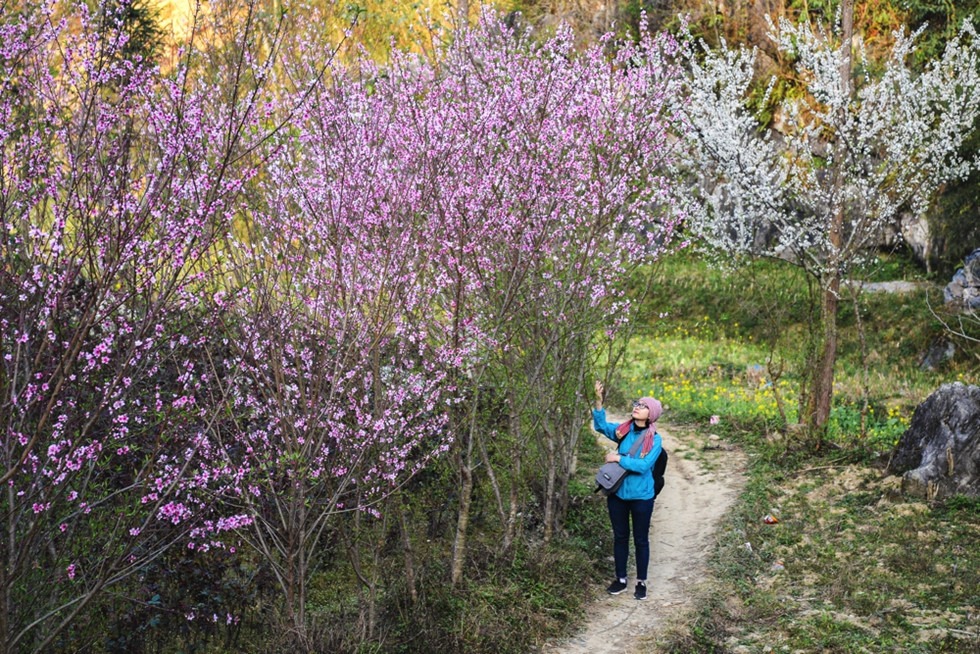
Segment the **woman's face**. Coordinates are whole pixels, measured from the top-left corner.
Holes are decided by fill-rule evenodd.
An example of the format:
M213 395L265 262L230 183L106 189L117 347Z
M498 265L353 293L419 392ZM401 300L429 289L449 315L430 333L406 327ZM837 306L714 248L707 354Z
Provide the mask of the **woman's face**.
M641 422L649 420L650 412L648 407L638 401L633 402L632 418Z

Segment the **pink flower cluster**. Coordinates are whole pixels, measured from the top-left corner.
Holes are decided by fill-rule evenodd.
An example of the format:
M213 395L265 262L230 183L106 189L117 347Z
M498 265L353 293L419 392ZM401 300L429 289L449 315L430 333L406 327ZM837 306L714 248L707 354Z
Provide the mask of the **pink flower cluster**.
M192 66L208 52L194 52L167 74L139 59L122 56L127 37L114 23L81 5L72 24L50 2L18 13L0 4L0 279L1 480L17 499L2 516L19 548L56 558L71 580L78 573L67 546L76 526L110 515L128 519L104 550L128 570L177 540L198 551L220 547L230 531L301 532L312 550L326 520L337 511L359 510L380 516L379 503L459 437L450 416L474 390L484 371L527 351L548 355L559 341L585 358L593 334L613 336L629 322L624 279L634 267L657 256L669 242L679 217L671 212L667 100L680 72L664 57L676 44L648 35L609 58L600 46L576 53L570 30L537 44L488 18L434 58L395 53L385 69L365 60L322 76L302 47L303 59L277 61L251 51L240 63L257 86L230 95L214 87Z

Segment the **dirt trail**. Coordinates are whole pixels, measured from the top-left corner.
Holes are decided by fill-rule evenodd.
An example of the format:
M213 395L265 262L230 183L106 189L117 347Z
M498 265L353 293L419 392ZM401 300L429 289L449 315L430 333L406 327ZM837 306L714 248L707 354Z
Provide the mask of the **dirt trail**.
M632 595L635 571L631 545L629 590L617 596L610 596L604 593L604 583L596 588L598 598L591 606L585 623L576 635L544 648L545 654L619 654L642 651L642 642L656 636L666 625L668 619L691 605L691 587L703 577L707 554L719 522L731 506L743 484L744 459L740 453L709 437L661 424L659 430L670 456L664 489L656 501L651 527L651 555L647 601L636 601ZM614 444L600 436L600 443L611 450ZM610 551L609 566L611 579L613 566Z

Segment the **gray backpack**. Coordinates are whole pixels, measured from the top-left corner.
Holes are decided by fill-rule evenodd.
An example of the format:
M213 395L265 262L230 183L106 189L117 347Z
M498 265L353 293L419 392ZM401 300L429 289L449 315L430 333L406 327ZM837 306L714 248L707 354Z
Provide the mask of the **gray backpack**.
M596 488L594 492L602 491L607 496L616 493L629 471L616 462L602 464L596 476ZM660 453L652 468L655 496L659 495L665 483L665 472L668 460L668 454L666 449L662 448ZM634 456L642 439L638 438L629 452L630 457Z
M614 494L622 484L625 478L630 472L624 468L617 462L607 462L601 466L596 475L596 488L594 492L602 491L604 495L608 496ZM642 444L643 438L637 438L629 452L629 457L634 457Z

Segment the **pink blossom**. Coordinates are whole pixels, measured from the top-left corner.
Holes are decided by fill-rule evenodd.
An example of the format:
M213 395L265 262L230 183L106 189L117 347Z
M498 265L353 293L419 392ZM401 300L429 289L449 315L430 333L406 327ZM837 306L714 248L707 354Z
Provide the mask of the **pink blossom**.
M0 66L13 77L0 87L0 151L5 153L18 263L8 271L17 294L0 297L0 331L6 378L22 377L17 397L4 398L16 511L69 515L84 528L106 523L109 506L131 506L133 523L157 526L104 534L111 541L86 575L132 564L172 539L198 553L224 548L222 533L279 529L257 518L260 505L298 489L316 502L293 542L306 549L332 512L355 511L381 518L385 499L437 457L472 444L465 428L488 370L546 370L587 360L592 333L618 339L632 319L622 280L666 248L675 225L663 173L670 163L664 95L677 71L658 58L648 37L609 59L601 45L579 53L567 28L538 45L517 34L504 40L492 17L429 58L396 51L384 68L365 60L348 69L335 60L326 84L301 82L309 62L331 56L313 48L270 47L270 51L302 54L286 63L247 52L244 79L266 79L287 69L302 83L217 95L187 66L220 64L190 42L184 62L167 72L127 60L88 5L80 2L70 24L49 19L43 3L26 3L25 10L0 17ZM18 544L28 549L52 539L57 520L35 531L18 524ZM50 117L8 128L13 115ZM117 136L134 126L139 135L131 142ZM250 238L235 240L238 226L247 226ZM558 404L556 396L534 398L535 403ZM77 117L83 105L92 124Z

